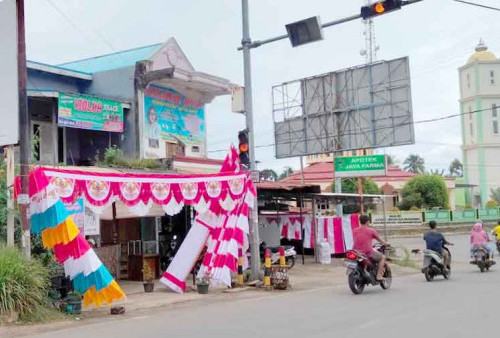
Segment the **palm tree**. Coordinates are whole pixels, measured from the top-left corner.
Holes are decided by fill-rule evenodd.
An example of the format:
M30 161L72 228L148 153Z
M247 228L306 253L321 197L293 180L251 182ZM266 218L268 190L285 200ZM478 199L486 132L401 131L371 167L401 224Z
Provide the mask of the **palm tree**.
M461 177L463 174L463 164L458 159L454 159L449 168L450 175L454 177Z
M289 167L291 166L286 166L283 171L279 176L279 180L281 180L293 174L293 168Z
M410 154L405 160L403 164L406 171L418 174L424 173L425 171L425 163L423 158L416 154Z
M438 170L440 169L431 169L429 173L431 175L444 176L445 172L445 170L444 169Z

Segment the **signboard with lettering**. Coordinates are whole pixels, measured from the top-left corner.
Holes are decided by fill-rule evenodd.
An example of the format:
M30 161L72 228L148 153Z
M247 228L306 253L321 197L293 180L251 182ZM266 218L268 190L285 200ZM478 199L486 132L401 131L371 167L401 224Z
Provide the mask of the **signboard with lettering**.
M124 120L122 103L88 96L60 93L58 103L58 124L61 126L82 129L95 130L113 132L123 132L124 128Z
M335 158L335 177L345 178L358 177L365 177L382 176L386 175L386 164L385 155L368 155L366 156L338 157Z
M386 221L388 227L418 227L422 226L423 221L423 217L421 212L392 212L390 213L386 213ZM384 215L381 213L371 214L371 223L373 226L380 227L384 225Z

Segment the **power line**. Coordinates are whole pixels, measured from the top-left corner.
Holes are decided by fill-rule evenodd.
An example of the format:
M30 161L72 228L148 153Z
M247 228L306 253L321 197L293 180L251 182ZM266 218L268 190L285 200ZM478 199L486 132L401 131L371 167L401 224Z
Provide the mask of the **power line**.
M456 2L465 4L479 7L492 10L499 11L500 11L500 8L493 7L476 3L467 1L459 0L452 0Z

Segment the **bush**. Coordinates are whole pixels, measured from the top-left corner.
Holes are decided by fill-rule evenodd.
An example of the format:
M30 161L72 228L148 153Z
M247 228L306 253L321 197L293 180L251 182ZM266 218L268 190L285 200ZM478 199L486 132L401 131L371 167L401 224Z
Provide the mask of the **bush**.
M421 209L415 206L413 206L408 210L413 211L421 211Z
M7 314L13 312L18 312L22 315L27 315L32 313L45 306L49 284L48 272L39 261L34 259L30 260L25 259L20 251L16 249L0 246L0 314Z
M499 206L499 203L495 200L491 200L486 203L486 208L494 208Z
M95 163L97 166L112 167L119 167L133 169L169 169L169 163L163 164L158 161L159 160L151 159L127 158L121 149L114 146L106 149L104 155L104 160L101 162L99 159L99 154L96 154L95 159Z
M403 200L399 206L401 210L408 210L412 207L416 207L420 209L425 208L438 208L449 209L449 203L447 187L442 177L435 175L420 175L415 177L406 183L401 192Z

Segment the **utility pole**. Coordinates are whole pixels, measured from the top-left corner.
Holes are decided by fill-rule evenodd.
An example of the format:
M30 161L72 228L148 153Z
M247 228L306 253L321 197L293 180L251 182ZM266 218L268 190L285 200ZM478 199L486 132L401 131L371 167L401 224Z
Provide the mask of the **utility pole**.
M17 15L18 49L18 79L19 101L19 129L20 161L21 187L21 193L18 197L18 202L20 210L20 220L22 232L22 246L24 255L28 258L31 256L30 227L30 223L28 215L29 203L29 173L30 143L30 121L28 113L27 86L27 74L26 55L25 32L24 9L24 0L17 0Z
M251 57L250 48L251 42L249 28L249 11L248 0L242 0L242 26L243 34L242 43L244 66L245 103L246 125L248 132L250 169L253 173L256 167L254 142L255 138L254 128L253 113L252 83L251 78ZM251 270L252 280L256 280L260 279L260 260L259 243L258 214L258 208L257 197L256 197L250 213L250 234L251 239L250 243L251 253Z

